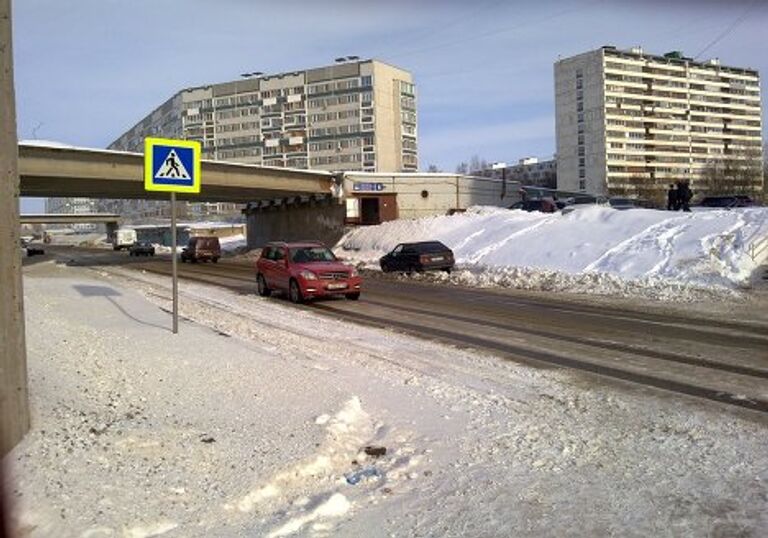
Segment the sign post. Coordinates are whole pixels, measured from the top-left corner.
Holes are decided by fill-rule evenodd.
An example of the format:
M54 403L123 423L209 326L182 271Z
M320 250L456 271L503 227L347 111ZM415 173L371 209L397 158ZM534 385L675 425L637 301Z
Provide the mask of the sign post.
M178 334L178 274L177 240L176 213L176 193L171 191L171 236L172 258L172 284L173 310L172 333Z
M179 140L156 138L145 138L145 161L144 174L145 190L152 191L169 192L171 204L172 285L173 305L173 333L178 334L178 287L177 264L176 193L199 194L201 185L200 143L195 141Z

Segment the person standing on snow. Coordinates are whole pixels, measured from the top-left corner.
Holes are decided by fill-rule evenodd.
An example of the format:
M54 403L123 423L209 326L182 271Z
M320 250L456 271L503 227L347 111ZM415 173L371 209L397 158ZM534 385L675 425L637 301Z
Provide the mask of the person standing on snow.
M674 184L671 184L667 194L668 203L667 204L667 210L676 210L676 208L678 197L678 192L676 189Z
M678 194L680 199L680 203L684 212L691 212L690 206L690 202L692 198L693 194L687 182L683 184L683 191Z

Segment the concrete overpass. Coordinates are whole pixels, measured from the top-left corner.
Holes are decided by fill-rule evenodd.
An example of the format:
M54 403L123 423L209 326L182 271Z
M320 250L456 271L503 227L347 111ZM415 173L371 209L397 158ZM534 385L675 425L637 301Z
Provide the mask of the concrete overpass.
M148 192L144 190L144 154L76 147L19 144L19 157L20 195L34 197L74 197L128 199L168 199L168 193ZM204 160L201 167L202 185L200 195L176 195L181 200L245 203L258 200L302 196L324 197L331 194L335 178L331 172L303 170Z
M64 224L87 223L95 223L112 224L116 226L120 221L120 214L96 213L82 214L32 214L20 215L19 220L20 224Z

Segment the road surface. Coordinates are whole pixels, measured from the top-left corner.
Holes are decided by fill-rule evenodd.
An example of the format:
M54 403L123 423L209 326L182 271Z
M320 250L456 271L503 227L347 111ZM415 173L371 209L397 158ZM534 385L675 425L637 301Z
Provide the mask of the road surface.
M599 376L605 381L624 381L738 406L768 414L768 325L763 323L720 319L716 316L670 314L654 310L592 304L561 299L556 296L528 294L437 285L380 275L368 275L360 302L337 299L318 301L297 307L355 322L390 328L459 346L481 349L503 358L544 367L564 367ZM245 294L256 294L255 272L252 263L224 260L217 264L180 264L181 278L224 287ZM171 274L168 258L131 258L125 253L74 248L54 249L58 258L69 263L105 268L113 264L160 274ZM286 301L278 296L270 300Z

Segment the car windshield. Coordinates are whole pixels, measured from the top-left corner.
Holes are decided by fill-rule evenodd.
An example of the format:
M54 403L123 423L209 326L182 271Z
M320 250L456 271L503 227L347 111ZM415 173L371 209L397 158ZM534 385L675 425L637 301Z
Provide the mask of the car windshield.
M333 253L327 247L301 247L299 248L291 249L291 259L293 262L300 263L323 262L336 261L337 259Z

